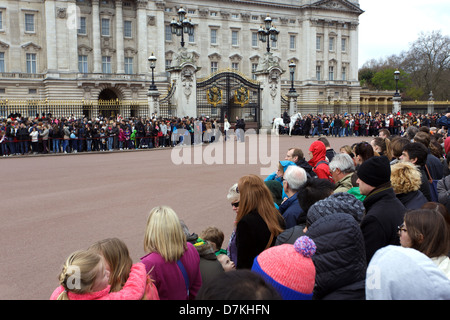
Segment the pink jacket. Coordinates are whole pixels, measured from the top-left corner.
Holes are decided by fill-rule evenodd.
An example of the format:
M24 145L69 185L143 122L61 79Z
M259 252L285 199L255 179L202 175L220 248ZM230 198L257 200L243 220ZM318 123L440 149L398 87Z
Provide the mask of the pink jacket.
M148 289L147 284L147 273L144 264L140 263L137 263L132 266L129 277L122 290L110 293L110 286L107 286L104 290L96 292L92 292L81 294L74 293L69 291L68 294L69 300L139 300L143 298L144 294ZM50 300L56 300L64 290L64 287L60 286L51 294Z

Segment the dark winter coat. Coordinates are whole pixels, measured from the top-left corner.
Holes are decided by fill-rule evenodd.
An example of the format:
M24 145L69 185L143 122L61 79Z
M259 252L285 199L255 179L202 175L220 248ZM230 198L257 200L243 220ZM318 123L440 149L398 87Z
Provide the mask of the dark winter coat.
M418 191L413 191L406 193L396 194L396 196L402 203L406 208L408 210L412 210L421 208L423 204L424 204L429 201L427 199L420 190L416 190Z
M254 210L246 215L237 223L235 235L236 235L237 261L236 269L251 269L255 257L265 250L266 247L269 242L271 234L268 226L256 210ZM274 236L271 246L275 244L276 236ZM284 228L284 221L280 221L280 223Z
M317 248L315 253L312 258L316 269L316 281L313 293L313 299L318 300L365 300L365 282L367 265L364 241L362 233L359 224L353 216L347 213L335 213L320 218L313 223L308 229L306 233L315 243Z
M285 220L285 225L286 229L293 227L297 225L297 221L299 217L303 212L302 208L300 206L299 202L297 198L298 193L297 193L292 196L283 202L279 207L279 211L282 215Z
M390 186L381 186L370 193L363 202L366 213L361 223L361 228L364 237L367 260L368 263L377 250L388 245L399 245L398 227L403 223L404 214L406 210L405 206L401 202L396 196L393 190Z

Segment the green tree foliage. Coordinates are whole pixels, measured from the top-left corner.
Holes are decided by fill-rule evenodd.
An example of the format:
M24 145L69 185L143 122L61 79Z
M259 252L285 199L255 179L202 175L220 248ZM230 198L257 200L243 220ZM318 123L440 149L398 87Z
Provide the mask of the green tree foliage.
M386 68L375 73L371 81L374 87L378 90L396 90L396 82L394 78L394 72L397 70L390 68ZM405 90L410 82L409 78L409 74L405 73L404 71L400 70L400 79L398 82L398 89L401 91Z

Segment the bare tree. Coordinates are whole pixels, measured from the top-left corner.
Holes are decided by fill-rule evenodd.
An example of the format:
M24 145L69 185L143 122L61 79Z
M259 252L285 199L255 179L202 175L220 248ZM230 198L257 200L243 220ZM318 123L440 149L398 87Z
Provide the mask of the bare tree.
M443 79L448 79L450 70L450 37L446 35L442 35L441 31L433 31L429 33L420 32L418 39L412 43L408 51L401 64L402 68L411 75L411 79L414 87L422 88L426 97L432 90L435 98L443 100L448 98L450 94L450 84Z

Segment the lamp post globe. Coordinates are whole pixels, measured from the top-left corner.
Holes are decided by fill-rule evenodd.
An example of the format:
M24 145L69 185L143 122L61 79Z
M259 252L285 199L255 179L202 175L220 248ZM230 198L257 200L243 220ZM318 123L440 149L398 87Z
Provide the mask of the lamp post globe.
M290 74L291 78L291 87L289 91L291 93L295 93L296 91L294 87L294 75L296 67L296 65L292 60L291 63L289 65Z
M154 81L154 70L156 66L156 63L157 59L154 55L153 52L152 55L148 58L149 64L150 62L150 67L152 71L152 81L149 90L153 90L151 91L157 90L157 88Z
M396 84L396 91L394 96L397 97L399 97L400 96L398 90L398 83L400 76L400 71L396 70L394 73L394 77Z
M267 52L270 52L270 41L276 42L278 37L279 32L272 24L272 19L268 14L264 21L264 29L261 25L258 31L259 39L259 40L263 42L267 42Z

